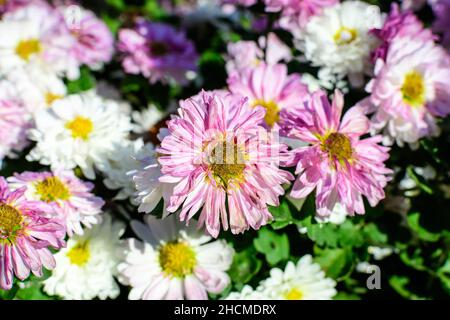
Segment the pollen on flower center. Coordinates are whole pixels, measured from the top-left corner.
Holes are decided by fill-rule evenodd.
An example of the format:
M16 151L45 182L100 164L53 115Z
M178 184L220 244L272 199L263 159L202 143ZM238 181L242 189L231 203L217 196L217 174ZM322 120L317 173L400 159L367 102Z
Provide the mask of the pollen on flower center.
M162 42L154 42L150 44L150 51L152 55L157 56L162 56L166 55L169 51L167 45Z
M352 156L353 152L352 146L349 138L343 134L339 133L332 133L324 140L322 147L323 150L326 151L331 159L335 159L341 162L345 160L350 160Z
M415 71L413 71L405 75L401 90L403 97L404 102L405 102L411 106L415 107L416 106L422 106L425 101L425 87L424 80L421 74Z
M227 187L232 180L237 181L241 181L244 177L244 170L246 166L244 159L244 155L242 151L238 146L234 144L229 142L224 141L216 146L211 153L209 163L209 167L213 174L215 178L217 183L225 187Z
M2 236L8 237L16 230L20 228L20 225L22 221L22 217L19 211L13 207L9 205L5 204L0 204L0 240Z
M40 52L42 48L41 49L41 44L39 40L37 39L27 39L29 40L24 40L20 41L16 47L16 54L24 60L28 61L32 55Z
M64 97L62 95L54 94L51 92L47 92L45 95L45 99L47 106L50 106L53 102L62 98Z
M335 33L333 38L336 44L341 45L348 44L352 42L356 39L358 34L357 30L344 27L342 27Z
M79 266L84 266L89 260L91 255L90 251L89 242L87 241L77 243L74 247L71 248L67 254L67 256L72 264Z
M36 189L36 193L40 196L41 200L47 202L51 202L59 200L66 200L70 197L70 193L68 189L65 185L59 178L55 177L49 177L44 180L39 182L38 182L35 188Z
M183 242L171 242L161 246L159 250L159 262L162 269L166 275L174 277L183 277L193 273L193 271L197 263L196 256L194 251L187 243Z
M267 101L263 100L255 100L253 103L253 107L257 106L261 106L265 108L266 112L265 118L265 122L271 127L279 120L279 110L280 112L278 105L272 100Z
M286 301L287 300L302 300L303 296L303 292L296 288L293 288L285 294Z
M65 127L71 131L72 135L72 137L76 138L80 138L84 140L87 140L89 136L93 129L93 124L91 120L85 117L79 116L77 116L72 120L66 123Z

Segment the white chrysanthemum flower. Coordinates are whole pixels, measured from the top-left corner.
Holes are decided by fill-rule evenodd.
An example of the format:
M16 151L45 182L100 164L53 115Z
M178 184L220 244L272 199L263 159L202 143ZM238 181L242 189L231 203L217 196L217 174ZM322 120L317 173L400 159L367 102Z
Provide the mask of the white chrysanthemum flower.
M132 287L128 298L132 300L140 299L147 300L169 300L188 299L203 300L208 299L207 293L219 294L229 285L230 279L226 272L231 265L234 251L223 239L210 242L212 238L199 232L193 224L188 227L182 225L173 215L161 220L147 214L145 218L147 225L137 221L132 221L132 227L135 232L144 242L134 239L130 239L124 253L124 262L119 265L119 282Z
M0 44L0 72L6 74L12 71L30 64L38 64L48 68L61 75L65 75L71 79L76 79L79 75L79 68L76 59L70 54L70 50L74 43L74 39L67 28L64 27L64 23L63 16L61 15L49 5L42 1L28 5L13 11L6 13L0 23L0 34L2 34L2 40Z
M369 61L369 56L372 49L374 49L377 40L373 35L369 34L369 30L373 28L381 28L383 19L378 7L359 1L345 1L334 6L325 8L321 15L314 16L307 24L303 38L300 44L305 53L306 58L312 62L314 66L326 67L331 69L334 73L354 75L364 72Z
M42 111L50 107L56 101L65 97L67 93L67 89L63 81L52 71L37 65L30 65L26 67L12 72L8 75L8 79L14 84L28 111L34 114Z
M262 281L256 290L261 292L270 299L277 300L325 300L332 299L336 292L335 288L336 284L334 280L326 277L325 273L317 263L314 263L311 255L305 255L295 264L289 261L284 271L278 268L273 268L270 272L270 277Z
M36 125L35 129L30 130L30 139L37 142L36 146L26 158L30 161L38 161L44 165L49 165L54 169L58 168L73 169L78 165L88 179L95 179L94 165L104 163L114 148L115 144L126 139L131 129L130 117L122 112L119 105L115 101L103 99L93 92L88 92L83 94L71 95L54 102L51 108L36 115L35 119Z
M67 241L67 247L55 254L56 268L52 271L52 275L44 281L44 291L49 294L59 296L65 299L84 300L89 300L97 297L101 299L115 298L119 295L120 291L119 287L114 278L117 272L117 267L120 257L117 249L121 244L120 238L124 232L125 228L124 224L118 221L112 222L110 215L105 215L103 223L87 230L83 236L75 236Z
M161 111L157 107L153 105L149 105L147 108L141 111L133 111L132 118L135 123L133 126L133 132L140 134L148 132L161 120L166 116L166 112Z
M106 162L100 165L99 168L103 173L105 177L103 181L107 188L113 190L120 190L114 199L122 200L133 197L136 191L132 178L128 174L128 172L138 170L141 166L141 161L144 157L147 148L144 148L144 143L142 139L138 139L136 140L124 140L121 144L117 144L113 151L109 156ZM134 198L131 202L135 203Z
M232 292L223 300L270 300L269 297L265 296L264 293L259 291L255 290L248 285L245 285L240 292Z

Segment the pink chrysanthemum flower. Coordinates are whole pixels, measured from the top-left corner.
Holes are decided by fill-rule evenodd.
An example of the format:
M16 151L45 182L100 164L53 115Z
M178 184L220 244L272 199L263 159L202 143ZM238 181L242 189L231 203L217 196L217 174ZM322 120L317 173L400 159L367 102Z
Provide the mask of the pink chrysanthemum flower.
M31 116L27 111L23 101L18 98L18 95L13 85L5 79L0 82L0 161L6 156L15 156L15 153L23 150L28 145L27 134L28 129L31 127Z
M229 89L232 93L248 98L251 106L261 106L267 111L263 122L271 128L279 121L279 112L283 109L295 108L305 97L308 93L307 87L302 83L299 74L289 75L285 64L268 65L264 63L260 63L257 67L248 72L240 74L236 73L229 77L228 82Z
M193 43L187 39L186 35L182 32L178 31L171 26L166 24L149 22L144 20L140 20L135 29L124 29L120 30L118 48L123 54L123 60L122 64L125 71L132 74L141 74L150 80L152 83L161 80L166 80L171 78L181 83L186 82L186 73L189 71L196 71L197 54Z
M369 121L363 112L362 108L352 107L340 121L344 101L340 92L336 91L331 105L325 93L317 90L305 104L303 112L296 112L282 111L283 124L289 128L289 136L309 143L311 145L295 149L292 154L292 158L287 162L287 166L296 165L296 173L298 177L293 186L291 196L295 198L304 198L316 188L316 211L321 216L329 216L337 204L344 207L348 215L365 214L363 195L367 198L371 206L375 206L385 195L383 190L389 179L388 175L392 172L382 163L389 158L388 148L377 145L383 137L377 136L365 139L359 139L369 131Z
M400 11L398 4L393 3L391 7L391 10L382 28L380 29L373 29L371 32L381 40L381 44L372 54L373 61L379 58L385 59L391 42L397 37L404 37L408 36L424 42L436 39L435 37L429 29L425 29L421 21L410 11Z
M32 0L5 0L0 2L0 14L2 14L13 11L16 9L20 8L22 6L29 4ZM34 0L36 2L41 1L37 0Z
M79 12L73 12L77 21L72 21L72 18L68 12L71 7L63 6L58 9L64 14L65 12L65 22L70 32L76 40L72 48L72 54L80 64L85 64L92 68L97 68L103 64L111 60L114 49L114 40L111 32L104 22L100 19L91 11L79 7ZM76 16L78 13L79 17Z
M282 16L280 22L281 26L289 30L298 28L303 29L306 25L310 18L321 13L324 8L331 6L339 2L338 0L304 0L300 1L296 0L265 0L266 7L266 11L282 11Z
M439 131L434 117L444 117L450 113L450 87L447 82L450 77L450 70L449 55L432 41L424 42L419 39L408 37L398 37L391 44L386 57L386 61L378 60L375 70L375 78L367 85L366 90L371 93L370 97L362 101L361 105L367 107L369 113L375 112L371 120L374 131L384 130L385 138L385 144L389 145L395 142L401 147L405 142L414 145L422 137L438 135Z
M57 170L53 172L23 172L7 179L12 189L26 188L25 196L30 200L41 201L45 202L53 206L55 212L63 222L65 221L68 235L71 236L75 233L82 236L83 232L82 225L89 228L93 225L101 222L101 209L104 204L103 200L91 193L94 186L92 183L85 182L77 178L71 170Z
M42 202L30 201L26 200L24 195L25 189L19 189L15 191L11 191L5 179L0 176L0 288L7 290L12 289L13 279L13 275L22 280L26 279L29 275L30 271L37 276L42 276L42 269L43 265L47 269L53 269L55 265L54 257L48 248L49 246L58 249L65 245L64 241L65 229L58 219L52 219L44 217L53 209Z
M168 123L169 135L162 140L161 147L157 149L163 175L159 181L176 184L167 211L174 212L181 207L180 220L188 221L202 208L199 218L199 226L206 225L206 229L213 237L217 237L222 226L225 231L230 226L232 233L240 233L250 228L258 229L272 218L267 205L279 205L278 197L285 193L282 184L287 183L292 177L290 173L279 169L278 164L280 153L285 151L286 147L276 141L273 133L258 125L265 117L264 109L258 106L253 108L244 100L232 95L203 92L199 95L180 102L179 115L172 118Z

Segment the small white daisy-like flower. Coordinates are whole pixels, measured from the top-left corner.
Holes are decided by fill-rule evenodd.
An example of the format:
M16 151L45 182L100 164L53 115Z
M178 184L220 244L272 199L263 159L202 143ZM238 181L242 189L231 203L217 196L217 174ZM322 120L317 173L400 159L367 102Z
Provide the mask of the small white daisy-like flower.
M28 111L34 114L50 107L56 101L66 96L67 90L63 81L52 71L37 65L30 65L25 68L16 70L8 75L8 79L15 85L19 95L23 100Z
M113 221L109 215L106 214L102 224L96 226L92 229L87 230L83 236L75 236L67 241L67 247L55 254L56 268L52 271L52 275L44 281L44 291L50 295L55 295L70 300L89 300L97 297L101 299L115 298L119 295L120 291L119 287L114 278L117 272L117 267L120 257L116 248L121 245L121 237L125 229L124 224L117 221Z
M95 179L94 166L105 162L109 155L114 149L115 144L127 138L131 127L130 117L122 112L119 105L115 101L103 99L93 92L88 92L81 94L71 95L54 102L51 108L36 115L35 119L36 125L35 129L30 130L30 139L37 142L36 146L26 158L30 161L38 161L44 165L49 165L54 169L58 168L73 169L78 165L88 179Z
M376 45L376 38L368 32L373 28L381 28L383 19L378 7L359 1L346 1L324 9L322 14L312 17L308 23L300 45L304 51L307 59L311 61L313 65L317 66L330 68L334 73L341 74L347 74L351 76L363 73L368 65L370 53Z
M304 255L295 265L292 261L288 262L284 271L278 268L273 268L270 272L270 277L262 281L256 290L261 292L270 299L275 300L325 300L332 299L336 292L335 288L336 284L334 280L326 277L325 273L317 263L314 263L311 255Z
M109 156L106 162L100 165L99 168L103 173L105 177L103 181L107 188L113 190L120 190L114 199L123 200L128 198L132 198L136 191L132 178L128 174L128 172L138 170L141 166L141 158L143 158L144 149L144 143L142 139L138 139L136 140L126 140L121 143L116 145L113 152Z
M79 68L77 62L69 52L75 41L68 29L64 27L64 23L63 16L46 3L39 1L5 14L0 24L0 34L2 34L2 40L0 44L0 73L6 74L13 70L32 64L36 64L50 68L55 72L61 75L65 75L71 79L76 79L79 75Z
M119 265L119 282L132 287L128 298L132 300L140 299L147 300L170 300L187 299L204 300L208 299L207 293L219 294L229 285L230 279L226 272L231 265L234 251L223 239L210 242L212 238L198 232L193 224L189 227L184 226L172 215L164 219L159 220L149 214L145 218L147 225L136 221L132 221L132 228L144 242L133 239L128 240L128 245L124 253L124 262Z

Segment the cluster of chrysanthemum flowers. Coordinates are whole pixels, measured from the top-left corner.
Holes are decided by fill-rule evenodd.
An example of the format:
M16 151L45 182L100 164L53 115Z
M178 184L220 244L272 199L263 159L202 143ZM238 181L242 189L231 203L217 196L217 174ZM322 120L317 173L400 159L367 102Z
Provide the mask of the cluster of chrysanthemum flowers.
M209 91L199 90L197 94L180 101L165 113L151 105L142 112L133 111L127 102L99 88L72 95L66 86L68 81L79 78L81 67L98 69L115 57L122 65L122 76L140 75L151 83L186 85L197 76L198 51L184 31L173 26L139 17L118 32L116 46L110 29L92 12L75 5L51 5L43 1L15 0L1 4L0 45L0 159L21 157L42 166L41 170L18 172L9 177L0 178L0 289L11 289L15 279L24 280L31 274L42 276L42 268L53 269L51 276L44 280L43 287L47 294L69 299L116 298L121 291L115 279L130 288L129 299L207 299L209 294L221 294L232 281L227 273L233 261L234 249L225 239L218 239L225 231L237 234L258 229L274 220L268 208L279 206L282 195L301 200L314 192L317 220L325 221L340 211L348 217L365 214L365 202L374 207L385 197L385 189L393 172L385 164L392 144L416 146L420 139L439 134L439 119L450 114L450 55L430 29L426 29L413 13L393 5L388 15L382 14L378 7L359 1L313 0L309 1L263 0L267 12L278 12L276 26L292 33L297 54L272 32L256 41L239 41L228 45L226 54L227 87ZM254 290L248 285L239 293L231 293L229 299L330 299L336 294L335 281L327 277L309 254L288 263L284 271L276 267ZM128 199L136 212L144 213L144 223L130 218L130 229L138 238L121 239L126 225L110 212L108 203ZM299 60L319 69L319 75L289 73L288 62ZM345 104L345 93L365 89L369 96L355 105ZM227 11L256 4L256 0L223 1ZM117 190L114 198L102 199L95 190L102 182L108 189ZM155 132L154 145L143 138L165 116L164 125ZM434 3L437 17L444 16L450 5L445 1ZM439 18L433 28L438 32L449 33ZM268 21L254 21L256 29ZM444 34L443 43L448 46L449 34Z

